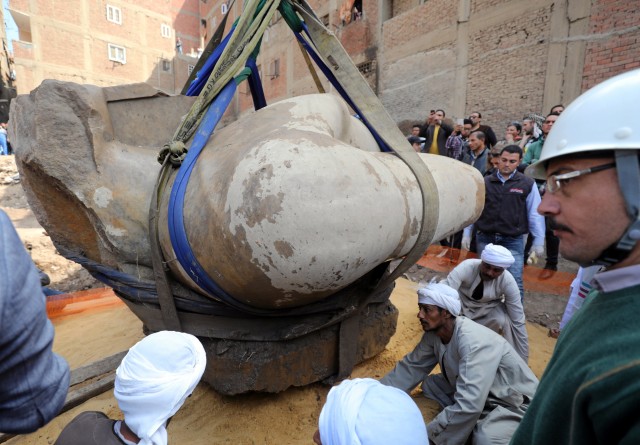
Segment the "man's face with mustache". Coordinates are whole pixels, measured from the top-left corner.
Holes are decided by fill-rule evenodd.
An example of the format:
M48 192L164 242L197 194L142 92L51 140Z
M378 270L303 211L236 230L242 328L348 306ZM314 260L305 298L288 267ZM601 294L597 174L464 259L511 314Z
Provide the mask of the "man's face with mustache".
M601 254L600 253L621 237L630 221L625 208L624 201L617 180L617 169L610 169L584 175L561 183L561 188L553 193L546 191L537 212L550 218L550 226L560 241L560 252L564 258L586 265ZM581 170L613 162L613 157L595 158L573 158L567 156L550 161L546 169L547 177Z

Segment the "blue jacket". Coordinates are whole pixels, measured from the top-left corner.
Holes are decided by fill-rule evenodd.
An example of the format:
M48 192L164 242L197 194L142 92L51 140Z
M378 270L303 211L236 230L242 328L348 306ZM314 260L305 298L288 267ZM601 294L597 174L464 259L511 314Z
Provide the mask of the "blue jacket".
M60 411L64 403L69 386L69 368L64 359L52 352L54 329L46 314L45 299L41 289L39 277L36 269L6 214L0 210L0 432L11 433L25 433L34 431L48 422Z

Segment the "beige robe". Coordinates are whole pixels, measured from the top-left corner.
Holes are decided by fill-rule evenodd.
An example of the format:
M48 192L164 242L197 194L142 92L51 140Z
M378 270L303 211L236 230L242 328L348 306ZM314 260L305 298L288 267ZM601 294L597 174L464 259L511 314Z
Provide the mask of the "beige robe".
M539 381L527 365L504 339L491 330L460 315L456 319L453 335L448 344L443 344L440 338L432 332L425 333L417 347L402 359L391 372L381 379L381 383L410 392L420 381L425 396L440 403L444 408L427 426L429 439L437 445L446 444L457 445L464 444L469 436L476 445L508 444L535 393ZM441 365L442 374L429 375L437 363Z
M479 268L481 263L480 259L470 259L463 262L453 269L443 282L453 288L458 290L462 305L461 314L491 329L501 335L509 342L524 361L528 361L529 350L524 311L517 284L511 273L506 270L498 277L492 280L484 282L484 289L483 296L479 301L472 298L473 291L480 282Z

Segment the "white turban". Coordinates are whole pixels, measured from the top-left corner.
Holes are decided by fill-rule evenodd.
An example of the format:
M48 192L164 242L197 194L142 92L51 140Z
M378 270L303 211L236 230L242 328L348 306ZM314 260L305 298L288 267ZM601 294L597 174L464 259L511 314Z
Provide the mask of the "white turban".
M418 290L419 302L421 304L433 305L448 310L452 315L457 316L460 314L461 304L458 292L454 289L445 284L439 283L431 283Z
M320 439L323 445L424 445L429 443L425 423L417 406L410 396L398 388L383 385L376 380L368 378L347 380L331 389L320 415L319 422Z
M481 255L482 261L496 267L509 268L513 264L515 260L513 256L509 250L502 246L492 244L488 244L484 249Z
M189 334L170 331L161 331L148 336L131 348L116 371L114 395L125 418L125 423L140 439L139 445L167 445L167 435L165 427L167 419L175 414L195 388L205 370L206 362L206 355L202 345L197 338Z

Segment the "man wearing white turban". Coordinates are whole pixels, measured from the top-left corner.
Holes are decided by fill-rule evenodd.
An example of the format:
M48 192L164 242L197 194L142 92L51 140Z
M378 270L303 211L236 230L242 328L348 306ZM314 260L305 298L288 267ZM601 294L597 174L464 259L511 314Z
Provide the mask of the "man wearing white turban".
M410 392L422 381L421 388L425 396L438 402L444 409L427 426L429 441L435 444L464 444L471 437L473 445L507 444L522 418L537 387L538 381L534 374L506 340L491 330L463 316L458 315L461 309L457 291L444 284L430 284L419 290L419 308L418 317L425 333L416 348L402 359L391 372L381 379L381 383ZM442 373L429 375L436 365L440 365Z
M331 389L319 418L319 429L312 440L318 445L424 445L428 443L425 424L420 411L411 397L399 389L383 385L378 381L368 378L358 378L351 380L346 380Z
M195 336L185 333L169 331L161 331L148 336L131 348L116 371L114 395L124 416L124 421L113 421L100 412L84 412L72 420L61 433L54 445L167 445L166 425L168 421L180 408L186 399L193 391L200 380L206 365L206 356L203 346Z
M461 314L491 329L504 337L514 348L523 360L527 363L529 348L525 320L525 316L519 290L516 281L507 269L514 262L514 258L508 249L500 245L488 244L483 251L480 259L471 259L463 261L451 271L443 283L458 291L462 307Z

